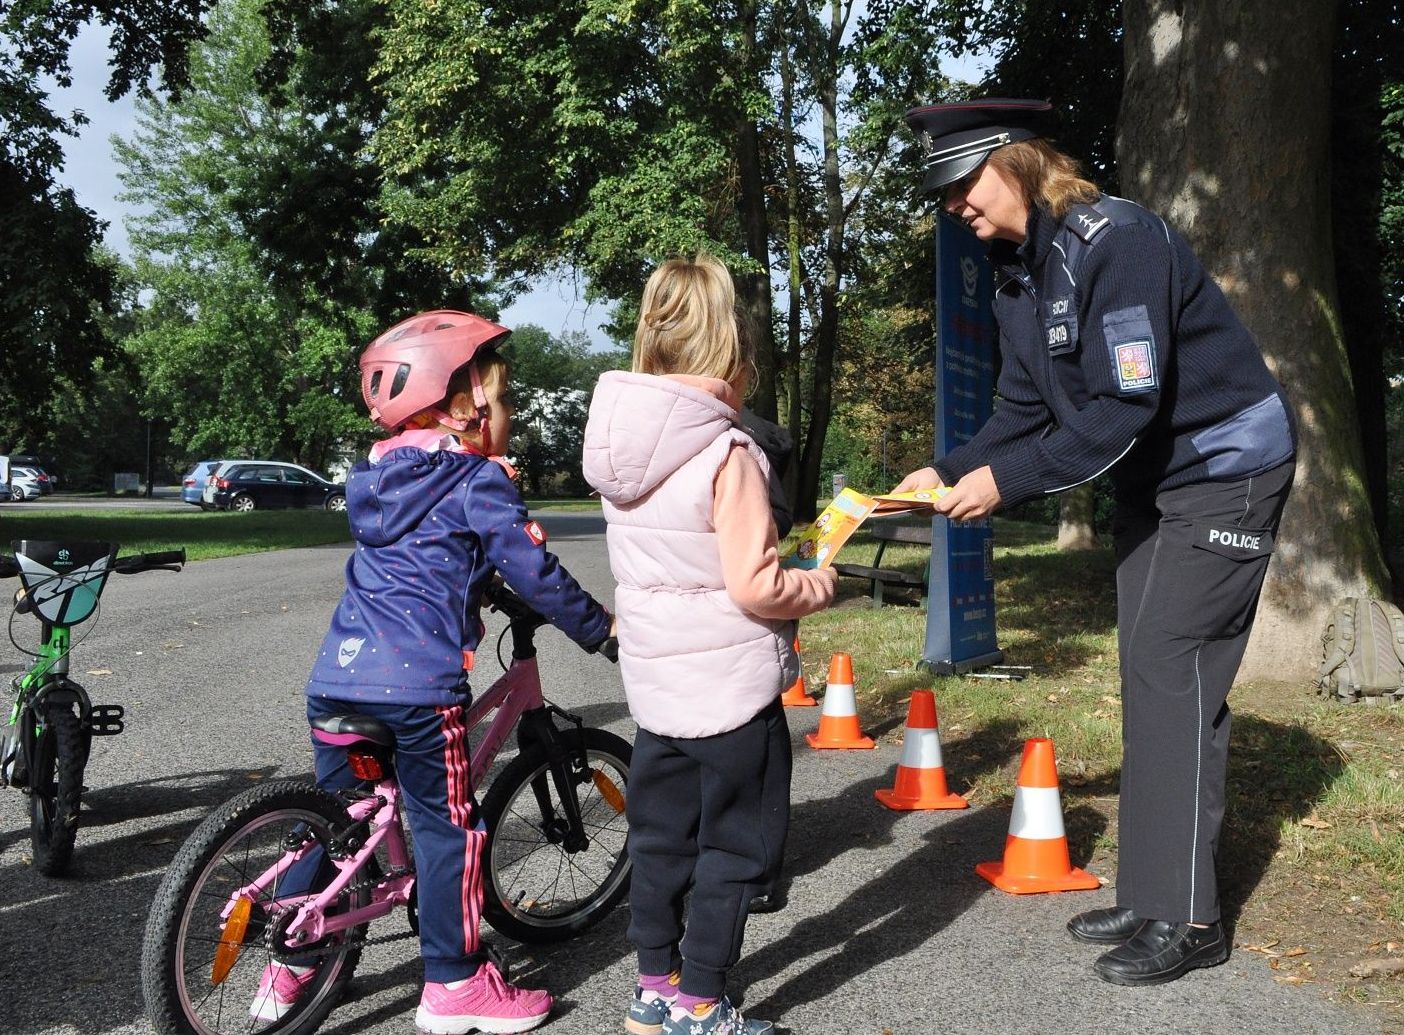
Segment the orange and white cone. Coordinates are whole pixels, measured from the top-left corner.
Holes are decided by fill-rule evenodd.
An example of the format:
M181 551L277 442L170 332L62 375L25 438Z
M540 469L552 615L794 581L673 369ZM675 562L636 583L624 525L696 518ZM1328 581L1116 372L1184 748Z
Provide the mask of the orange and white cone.
M1026 741L1003 860L977 864L975 872L1006 892L1017 894L1097 889L1100 885L1098 878L1071 865L1063 821L1053 744L1049 738L1032 738Z
M874 741L862 733L857 715L851 655L840 652L831 657L826 690L817 733L807 734L806 739L811 747L817 749L871 749L875 747Z
M969 803L962 797L949 791L944 770L934 695L928 688L913 691L904 735L902 756L897 768L894 788L875 790L876 799L889 809L898 810L966 809Z
M808 694L805 683L802 660L801 658L799 675L794 684L782 694L781 703L786 707L810 707L818 705L818 701ZM799 638L796 634L793 645L797 658L801 650Z

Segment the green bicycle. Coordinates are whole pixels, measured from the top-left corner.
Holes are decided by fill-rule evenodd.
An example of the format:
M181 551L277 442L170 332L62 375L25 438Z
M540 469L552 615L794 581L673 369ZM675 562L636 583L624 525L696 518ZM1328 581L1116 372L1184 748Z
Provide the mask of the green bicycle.
M98 614L100 597L110 573L129 574L152 570L179 571L185 560L185 550L117 557L117 543L20 540L12 543L13 557L0 554L0 577L21 577L22 591L17 594L8 629L11 642L34 663L11 683L15 698L6 722L0 726L0 787L13 785L29 795L33 865L46 876L61 875L71 859L78 827L84 773L93 737L116 735L124 730L124 708L117 704L93 705L85 689L69 677L69 659L75 642L71 630ZM25 649L15 640L14 621L18 614L32 614L42 623L38 652Z

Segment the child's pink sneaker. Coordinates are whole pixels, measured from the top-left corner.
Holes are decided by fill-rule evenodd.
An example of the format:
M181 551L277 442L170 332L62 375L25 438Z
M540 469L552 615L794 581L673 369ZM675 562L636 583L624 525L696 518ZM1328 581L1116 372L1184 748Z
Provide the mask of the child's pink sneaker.
M279 963L270 963L264 968L256 994L249 1010L251 1017L260 1021L271 1022L279 1020L296 1005L317 972L315 967L299 968L300 973Z
M486 961L474 975L456 989L450 989L443 983L426 982L416 1016L416 1024L419 1029L432 1035L462 1035L474 1031L503 1035L529 1031L539 1026L549 1014L553 1000L546 991L521 988L508 984L494 964Z

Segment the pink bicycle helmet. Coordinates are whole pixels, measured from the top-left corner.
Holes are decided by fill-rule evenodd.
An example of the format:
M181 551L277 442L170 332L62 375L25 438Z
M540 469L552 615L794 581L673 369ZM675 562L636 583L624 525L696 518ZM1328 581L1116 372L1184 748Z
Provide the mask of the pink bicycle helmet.
M435 310L411 317L386 330L366 347L359 360L363 398L374 421L390 430L398 429L418 413L431 410L436 418L452 426L461 425L436 408L445 397L451 376L485 347L499 343L511 333L509 329L472 314L453 310ZM477 377L473 377L474 403L479 408L480 425L486 424L486 398Z

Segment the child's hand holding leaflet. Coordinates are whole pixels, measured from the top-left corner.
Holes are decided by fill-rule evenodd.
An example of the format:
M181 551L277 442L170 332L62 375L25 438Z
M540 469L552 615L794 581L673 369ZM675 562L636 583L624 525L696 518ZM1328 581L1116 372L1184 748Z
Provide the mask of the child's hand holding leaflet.
M820 570L830 565L841 547L871 514L889 515L922 510L934 510L935 501L951 490L943 486L936 489L927 489L869 497L850 489L844 489L814 522L800 533L794 547L782 559L782 567Z

